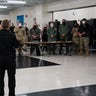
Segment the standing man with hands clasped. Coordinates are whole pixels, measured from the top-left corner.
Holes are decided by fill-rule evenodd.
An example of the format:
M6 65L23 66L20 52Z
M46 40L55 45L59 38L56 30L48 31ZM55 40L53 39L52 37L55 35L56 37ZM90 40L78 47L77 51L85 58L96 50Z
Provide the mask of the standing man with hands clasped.
M57 34L56 30L54 26L54 24L55 23L51 22L49 27L47 31L48 38L48 42L56 42L56 34ZM52 44L49 44L48 47L49 54L50 56L52 52L54 56L55 55L56 45Z
M66 20L64 19L62 19L62 23L59 27L60 40L61 41L68 41L68 36L69 28L67 24L66 25ZM65 55L67 55L69 52L69 47L67 43L66 47L66 51ZM60 55L62 52L63 43L62 45L61 43L59 53Z
M26 46L22 44L24 43L28 40L27 39L25 28L23 27L21 22L19 22L18 25L18 27L14 29L14 31L16 35L17 40L20 41L20 47L18 49L18 53L20 57L23 53L22 50L26 51L26 47L25 49Z
M84 48L85 50L85 55L88 56L89 54L89 40L90 30L90 26L88 24L86 19L84 18L81 22L81 23L79 27L78 32L80 39L80 55L84 54L83 53Z
M31 41L32 42L36 43L34 42L40 42L40 35L41 31L38 27L37 23L34 23L33 27L30 29ZM41 55L40 50L40 46L36 44L37 45L31 46L30 50L30 54L31 56L35 48L36 50L36 55L39 56Z
M15 79L16 65L16 60L15 62L16 56L14 55L16 55L14 51L16 47L17 49L19 46L20 45L15 36L15 34L12 34L9 29L10 25L9 27L9 22L6 18L4 21L3 19L2 25L2 29L0 31L0 96L4 96L4 80L5 70L7 70L8 78L9 95L7 96L15 96Z

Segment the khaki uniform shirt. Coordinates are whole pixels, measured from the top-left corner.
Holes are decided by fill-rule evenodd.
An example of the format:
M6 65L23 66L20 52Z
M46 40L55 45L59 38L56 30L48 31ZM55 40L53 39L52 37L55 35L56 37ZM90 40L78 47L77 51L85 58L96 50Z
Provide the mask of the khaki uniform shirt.
M26 33L25 28L21 27L23 28L15 28L14 31L16 35L17 40L22 41L20 42L25 42L27 37L26 38Z

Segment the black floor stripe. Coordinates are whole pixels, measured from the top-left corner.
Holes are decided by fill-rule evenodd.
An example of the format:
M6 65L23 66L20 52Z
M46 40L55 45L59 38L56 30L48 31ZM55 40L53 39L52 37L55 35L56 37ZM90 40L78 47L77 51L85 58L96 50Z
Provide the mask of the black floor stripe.
M52 66L61 65L59 64L58 64L51 62L40 59L35 58L31 57L23 56L17 56L16 61L16 68L19 69L24 68L37 67L48 66Z

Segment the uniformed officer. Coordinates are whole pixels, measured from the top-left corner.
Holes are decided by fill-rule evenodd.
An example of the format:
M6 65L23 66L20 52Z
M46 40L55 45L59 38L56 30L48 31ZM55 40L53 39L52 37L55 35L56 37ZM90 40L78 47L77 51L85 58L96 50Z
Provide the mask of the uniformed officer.
M67 24L66 23L65 19L62 19L62 23L59 27L60 40L61 41L67 41L68 40L68 36L69 28ZM69 52L68 48L69 48L67 44L66 45L66 54L65 54L66 56ZM61 43L60 47L59 54L61 54L63 45Z
M13 34L14 33L14 29L15 27L13 22L12 25L10 26L10 30Z
M23 46L24 41L25 43L27 39L26 34L26 32L24 26L23 28L21 23L19 23L17 28L14 29L14 31L16 35L17 40L19 40L21 44L21 45L18 49L19 55L23 54L22 53L22 48L25 52L26 51L25 46L24 44Z
M5 70L7 70L8 77L8 81L9 95L6 96L15 96L15 84L16 86L15 81L16 66L16 60L15 55L16 55L14 51L16 47L17 48L19 47L19 43L16 38L14 34L10 32L9 27L9 21L5 19L4 21L3 19L2 26L2 30L0 30L0 96L4 96L4 82Z
M60 40L59 31L60 22L56 19L54 23L54 27L55 27L57 32L57 36L56 37L58 42Z
M55 23L51 22L49 27L47 31L48 38L48 42L56 42L56 37L57 33L55 27L54 28L54 24ZM49 53L50 55L52 50L54 56L55 52L56 46L52 44L51 44L48 46Z
M48 38L47 31L47 27L44 27L42 33L42 42L48 42ZM45 44L41 47L43 47L42 50L42 51L46 50L47 52L47 45Z
M87 23L87 20L85 19L84 18L81 22L81 24L78 31L79 32L80 42L80 53L82 56L83 52L84 48L85 50L85 55L88 56L89 54L89 37L90 31L90 27Z
M35 23L31 29L30 30L31 42L40 42L40 36L41 30L39 29L37 24ZM42 55L40 53L40 46L36 44L37 45L31 46L30 51L30 56L33 52L35 48L36 50L36 55L38 56Z
M80 40L79 36L78 31L79 26L78 25L74 25L72 29L72 33L71 31L72 35L73 47L75 47L76 51L75 49L77 55L78 53L79 55L79 44Z

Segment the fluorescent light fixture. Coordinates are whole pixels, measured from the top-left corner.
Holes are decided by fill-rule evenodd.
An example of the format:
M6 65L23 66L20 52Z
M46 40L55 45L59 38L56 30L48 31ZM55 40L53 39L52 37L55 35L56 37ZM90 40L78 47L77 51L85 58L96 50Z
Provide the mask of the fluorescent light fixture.
M7 8L7 6L0 5L0 8Z
M10 4L26 4L26 2L24 1L18 1L8 0L7 3Z

